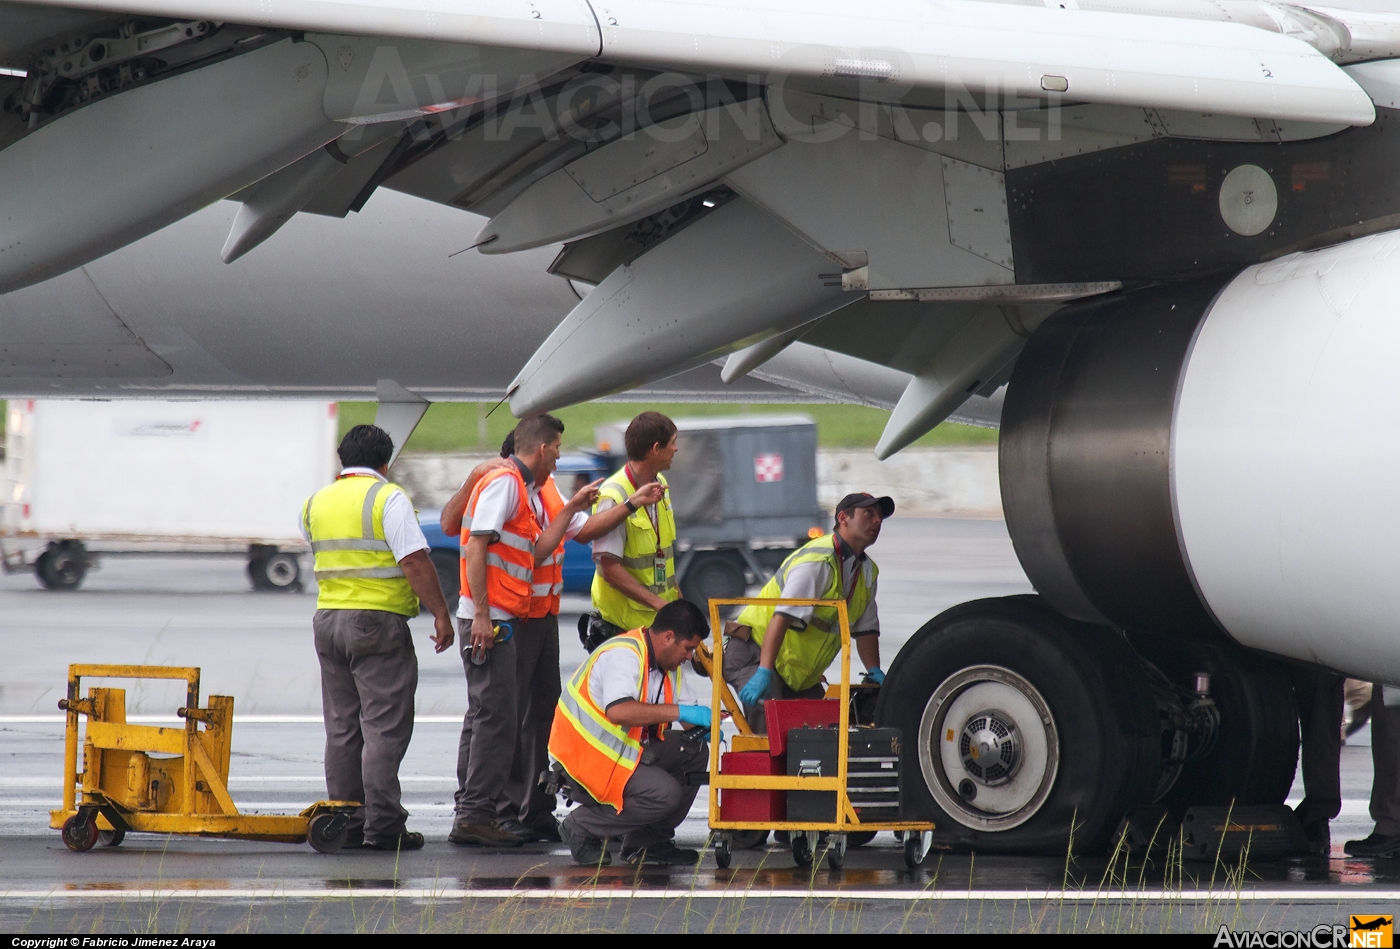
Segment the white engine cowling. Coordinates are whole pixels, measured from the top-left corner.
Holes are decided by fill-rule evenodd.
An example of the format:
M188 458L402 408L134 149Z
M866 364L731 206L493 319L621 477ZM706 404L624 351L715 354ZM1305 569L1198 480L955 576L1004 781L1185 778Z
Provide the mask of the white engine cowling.
M1022 563L1037 589L1061 611L1077 618L1168 635L1223 630L1242 645L1331 667L1360 678L1400 682L1400 582L1400 372L1400 233L1389 232L1251 267L1232 278L1153 288L1065 308L1037 331L1018 361L1007 395L1002 432L1002 486L1008 525Z

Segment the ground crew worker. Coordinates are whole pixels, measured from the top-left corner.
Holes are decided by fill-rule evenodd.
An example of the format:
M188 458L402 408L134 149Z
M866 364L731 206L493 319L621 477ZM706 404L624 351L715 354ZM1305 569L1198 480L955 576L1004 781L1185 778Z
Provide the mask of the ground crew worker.
M1371 749L1373 764L1373 780L1369 808L1374 824L1373 832L1365 838L1346 841L1343 852L1354 857L1385 858L1400 857L1400 697L1394 687L1374 682L1370 707Z
M574 860L581 865L609 864L608 840L620 840L622 858L632 864L695 866L699 852L674 846L674 832L687 815L699 788L686 775L707 770L711 707L697 696L682 670L709 631L702 611L690 601L678 600L661 607L651 625L616 636L601 644L574 674L559 701L550 734L549 753L562 767L568 796L579 805L559 826ZM692 731L671 730L673 721L694 727Z
M627 428L623 439L629 460L624 467L603 482L595 511L600 514L619 504L629 508L625 523L593 542L593 558L597 566L591 590L593 604L601 618L601 638L650 624L659 609L680 596L675 580L674 544L676 532L670 498L664 495L655 505L638 506L629 497L651 482L667 485L662 472L669 469L677 449L677 430L673 421L661 413L650 411L636 415Z
M749 606L737 616L724 648L724 677L739 688L746 718L757 732L765 732L763 701L770 698L822 698L822 675L841 649L839 623L835 607ZM883 520L894 513L893 499L858 493L845 496L836 508L834 533L816 538L791 554L759 593L760 598L843 599L847 602L850 631L870 681L883 682L879 651L879 623L876 601L878 568L865 552L877 541Z
M565 539L572 538L584 544L616 527L627 513L625 507L589 517L581 508L573 513L556 549L534 571L528 629L515 635L517 742L509 777L496 806L496 820L501 828L520 837L523 842L559 840L554 796L545 792L536 779L548 766L547 745L554 709L560 695L558 623ZM513 465L516 434L512 432L502 445L502 458L478 465L443 510L439 523L445 533L461 534L466 506L478 482L494 469ZM529 504L542 531L556 521L565 507L551 473L528 484ZM464 721L458 756L458 802L464 798L473 736L470 709ZM556 461L564 426L551 416L542 416L553 437L550 453ZM661 486L653 483L631 497L635 504L654 502L661 496ZM471 620L475 609L468 596L459 602L459 621ZM586 501L593 502L598 484L574 484L574 495L587 490ZM463 661L470 674L470 644L463 636ZM461 843L473 842L455 831L448 839Z
M434 618L434 649L441 653L453 643L454 632L427 544L406 493L386 478L394 447L388 434L373 425L356 425L342 439L338 451L343 468L337 480L308 499L301 512L301 531L313 548L319 593L312 627L320 666L326 736L325 775L330 799L364 802L349 826L347 842L379 850L418 849L424 845L424 835L404 828L408 813L402 806L398 770L412 736L418 667L407 620L419 613L420 599Z

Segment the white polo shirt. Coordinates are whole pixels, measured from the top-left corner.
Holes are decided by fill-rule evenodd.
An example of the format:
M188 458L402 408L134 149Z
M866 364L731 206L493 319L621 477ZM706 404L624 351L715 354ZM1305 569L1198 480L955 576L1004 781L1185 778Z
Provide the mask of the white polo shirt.
M396 561L400 561L414 552L429 549L429 545L419 525L411 501L402 490L390 491L383 508L383 528L386 540ZM354 475L370 476L382 482L387 480L373 469L362 467L347 467L342 470L341 476ZM298 516L298 530L309 543L311 539L302 518Z
M633 649L616 648L607 651L597 658L589 674L589 694L604 709L617 702L630 699L647 701L653 704L664 702L664 674L654 667L648 672L647 695L645 699L638 692L640 659ZM683 664L680 678L679 693L674 700L679 704L695 704L708 706L710 702L710 686L709 681L687 669Z
M471 536L489 536L493 542L499 539L503 526L514 514L518 507L519 497L515 478L499 477L485 485L478 496L474 514L464 514L463 524L470 527ZM540 487L532 479L527 482L527 500L536 519L542 529L549 526L550 521L540 496ZM579 511L574 514L565 532L565 539L570 539L577 535L589 518L588 512ZM475 605L465 589L458 605L457 616L463 619L473 619ZM512 615L493 606L491 610L492 619L510 619ZM553 481L552 475L546 480Z
M782 598L803 599L821 598L830 585L832 574L830 563L824 560L801 563L790 569L780 595ZM849 617L851 635L877 634L880 628L876 600L878 582L878 578L872 583L869 603L861 615ZM842 594L848 603L859 573L867 566L868 558L864 555L857 557L844 543L839 543L844 584ZM776 611L793 619L793 628L800 630L805 628L814 607L780 606Z

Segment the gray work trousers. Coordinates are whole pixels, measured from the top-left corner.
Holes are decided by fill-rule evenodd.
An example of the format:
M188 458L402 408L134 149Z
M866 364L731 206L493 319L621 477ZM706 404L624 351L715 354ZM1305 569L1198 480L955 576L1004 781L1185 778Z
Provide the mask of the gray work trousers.
M671 730L662 744L665 752L656 756L655 741L647 745L652 754L644 754L643 761L655 757L655 764L639 764L624 787L622 811L617 813L611 805L598 803L590 794L568 778L570 798L580 805L564 821L570 833L606 840L620 840L623 851L643 849L673 840L675 830L687 816L700 787L687 785L687 772L706 770L708 763L708 744L704 741L682 744L679 730Z
M1373 687L1370 722L1373 765L1373 784L1370 801L1370 813L1375 823L1375 832L1385 836L1400 836L1400 706L1388 707L1384 705L1382 684L1376 683Z
M1321 820L1332 820L1340 811L1342 802L1340 776L1341 726L1344 703L1344 677L1316 666L1289 665L1299 715L1301 739L1301 766L1305 797L1295 810L1300 824L1306 825Z
M418 665L406 617L392 612L369 610L317 610L313 619L314 642L321 669L323 712L326 733L325 774L329 799L364 802L349 826L351 837L361 830L367 841L391 844L404 830L408 813L402 806L398 771L413 734Z
M761 645L753 640L744 640L737 637L725 638L723 649L723 675L737 693L747 684L759 667L761 655ZM804 690L798 691L792 689L775 672L766 699L820 699L825 697L825 690L820 683ZM755 734L766 734L766 720L763 701L751 705L746 703L743 707L744 715Z
M487 650L484 664L476 665L470 661L472 620L458 618L458 639L465 670L468 693L468 707L459 741L458 768L459 787L455 797L456 818L467 823L482 824L509 817L508 784L514 760L518 734L517 642L527 621L517 619L509 620L515 630L512 638Z
M505 666L490 659L484 667L475 667L469 662L470 620L459 620L461 651L469 687L469 706L458 745L456 814L472 824L492 820L515 820L531 828L551 827L557 800L538 786L538 775L549 766L547 747L553 716L561 692L557 614L535 619L513 620L515 632L507 646L514 648L514 688L507 697ZM473 714L480 704L493 701L500 707L511 701L515 710L514 744L506 764L509 772L499 785L495 766L485 778L492 787L500 786L492 807L479 802L466 806L476 731ZM488 710L482 710L488 719L484 727L494 736L482 753L502 757L489 749L500 748L505 740L500 719ZM471 691L474 678L479 686L477 692Z

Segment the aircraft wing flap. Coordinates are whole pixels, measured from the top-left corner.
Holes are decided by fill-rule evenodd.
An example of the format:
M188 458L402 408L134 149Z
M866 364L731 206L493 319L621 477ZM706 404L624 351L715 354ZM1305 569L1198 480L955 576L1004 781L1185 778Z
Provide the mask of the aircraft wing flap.
M1371 100L1335 63L1301 40L1239 23L951 0L879 0L855 5L845 0L590 0L511 0L383 0L353 4L340 0L269 0L252 11L245 0L38 0L43 5L245 22L252 16L265 25L377 36L395 36L571 53L580 57L687 71L753 75L770 84L786 76L861 81L863 94L893 98L901 88L928 87L971 93L1175 109L1297 121L1365 125L1375 120ZM874 87L889 83L887 97Z

